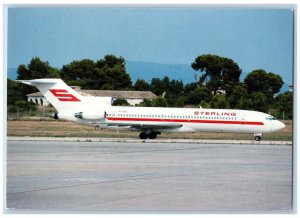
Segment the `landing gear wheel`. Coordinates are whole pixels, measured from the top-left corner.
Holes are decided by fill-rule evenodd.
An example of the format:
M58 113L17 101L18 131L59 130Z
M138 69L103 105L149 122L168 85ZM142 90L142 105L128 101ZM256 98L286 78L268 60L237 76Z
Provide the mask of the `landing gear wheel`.
M141 140L142 139L147 139L147 135L143 132L141 132L139 136Z
M261 139L261 137L259 136L255 136L255 141L260 141Z
M149 139L155 139L157 136L158 135L154 132L151 132L149 135Z

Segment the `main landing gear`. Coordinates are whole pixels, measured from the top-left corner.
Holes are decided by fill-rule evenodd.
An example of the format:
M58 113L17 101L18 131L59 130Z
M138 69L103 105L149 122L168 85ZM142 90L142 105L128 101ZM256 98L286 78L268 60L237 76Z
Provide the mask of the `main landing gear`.
M141 140L142 139L147 139L147 138L151 139L155 139L157 136L157 135L161 134L160 132L156 132L150 131L151 132L144 131L146 132L141 132L139 136Z
M255 137L255 141L260 141L262 136L262 133L255 133L254 136Z

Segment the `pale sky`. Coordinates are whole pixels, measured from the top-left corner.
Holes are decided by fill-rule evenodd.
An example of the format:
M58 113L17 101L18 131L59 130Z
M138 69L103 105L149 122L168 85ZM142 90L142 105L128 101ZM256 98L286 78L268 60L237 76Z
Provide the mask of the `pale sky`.
M230 58L237 62L244 72L249 72L256 69L262 69L285 76L287 84L292 81L293 65L293 11L289 9L219 8L208 7L204 8L182 7L143 7L64 7L60 8L50 7L19 8L8 8L8 68L15 68L22 64L28 64L32 57L39 57L43 60L49 62L51 66L59 67L72 61L85 58L96 60L103 58L107 54L114 54L118 56L123 56L125 60L172 64L191 64L197 56L209 53Z

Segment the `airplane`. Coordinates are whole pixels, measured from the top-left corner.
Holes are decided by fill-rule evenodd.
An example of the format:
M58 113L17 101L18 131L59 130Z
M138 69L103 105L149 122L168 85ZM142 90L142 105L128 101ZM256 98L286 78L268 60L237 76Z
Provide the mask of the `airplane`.
M49 79L15 80L19 82L36 87L54 107L58 112L51 115L55 119L61 119L98 128L105 128L121 130L131 130L140 131L139 139L154 139L162 132L221 132L244 133L253 133L255 141L260 141L263 133L276 131L284 128L285 124L277 120L271 115L261 112L245 110L225 109L180 108L150 107L111 106L112 98L108 97L83 96L79 93L67 85L60 79Z

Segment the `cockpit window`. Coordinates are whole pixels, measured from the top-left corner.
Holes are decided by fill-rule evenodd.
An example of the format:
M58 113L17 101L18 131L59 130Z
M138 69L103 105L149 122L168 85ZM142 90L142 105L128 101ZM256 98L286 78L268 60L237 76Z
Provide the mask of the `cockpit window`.
M269 116L265 118L267 119L265 120L276 120L273 116Z

